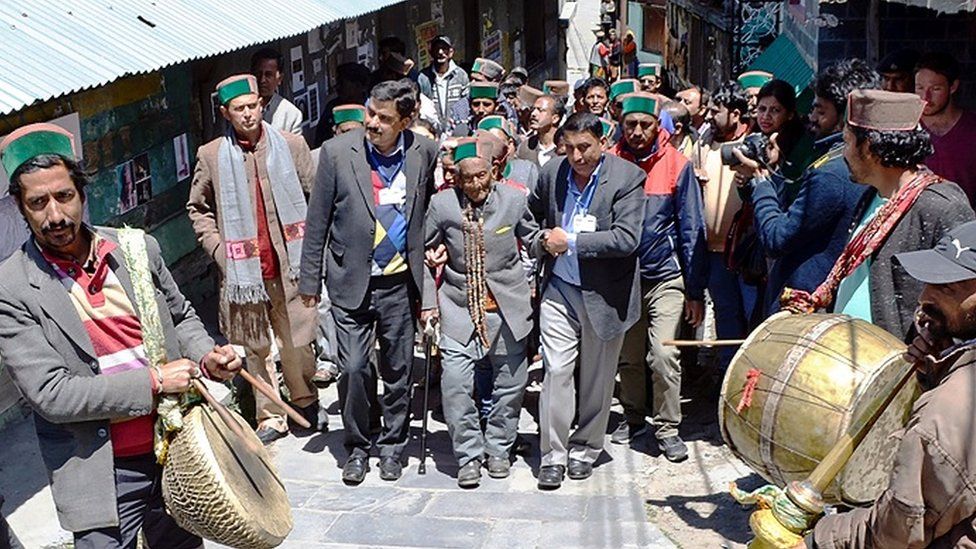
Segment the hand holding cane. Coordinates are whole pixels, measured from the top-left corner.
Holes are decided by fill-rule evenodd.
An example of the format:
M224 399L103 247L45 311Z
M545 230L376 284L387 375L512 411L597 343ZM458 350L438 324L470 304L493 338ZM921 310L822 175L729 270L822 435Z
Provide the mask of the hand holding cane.
M430 376L432 358L437 349L436 341L437 335L437 322L436 317L431 317L426 320L424 327L423 334L425 362L424 375L424 392L422 414L423 412L422 422L420 460L418 467L418 474L422 475L426 474L427 441Z

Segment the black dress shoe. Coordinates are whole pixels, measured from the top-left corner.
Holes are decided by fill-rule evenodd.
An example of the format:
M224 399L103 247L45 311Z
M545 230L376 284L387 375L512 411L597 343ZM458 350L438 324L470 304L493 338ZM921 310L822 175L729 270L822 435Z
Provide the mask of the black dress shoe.
M322 408L318 400L306 406L294 409L311 424L310 430L316 432L324 432L328 431L329 423L329 419L327 411ZM289 425L292 430L310 431L309 430L296 424L289 418Z
M592 464L584 461L574 459L570 459L568 467L568 478L575 480L584 480L592 475L593 468Z
M342 470L342 480L347 484L360 484L364 479L366 474L369 470L368 458L366 456L354 455L349 457Z
M284 438L289 433L286 431L278 431L269 427L260 427L255 433L262 444L266 446L281 438Z
M398 480L402 474L402 465L399 460L400 459L388 456L381 459L379 464L380 476L381 480L393 481Z
M565 466L561 465L547 465L540 468L538 479L538 487L542 490L554 490L560 488L565 472Z

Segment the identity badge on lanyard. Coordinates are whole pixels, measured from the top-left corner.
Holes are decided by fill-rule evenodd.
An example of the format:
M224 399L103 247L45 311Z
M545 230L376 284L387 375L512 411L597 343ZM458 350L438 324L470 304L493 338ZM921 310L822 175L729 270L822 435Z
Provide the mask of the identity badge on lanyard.
M385 169L376 159L372 151L369 152L376 170L384 186L379 191L378 196L380 205L386 205L401 206L405 203L406 193L404 189L394 186L394 183L402 171L403 159L395 165Z
M584 188L579 198L576 199L572 221L572 229L575 234L596 232L597 228L597 221L595 216L589 214L588 210L592 202L598 183L599 172L603 162L602 160L591 176L590 180ZM569 185L575 185L573 178L573 173L571 169L568 175Z

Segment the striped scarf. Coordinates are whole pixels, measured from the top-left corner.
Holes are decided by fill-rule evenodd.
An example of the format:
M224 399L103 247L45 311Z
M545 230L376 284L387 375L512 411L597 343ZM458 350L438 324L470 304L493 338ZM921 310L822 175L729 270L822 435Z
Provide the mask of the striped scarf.
M840 283L881 247L905 214L909 211L923 191L929 186L944 180L922 166L914 179L897 192L878 212L862 230L849 241L824 282L812 293L791 288L785 288L780 298L782 308L795 313L810 313L827 308L833 301Z

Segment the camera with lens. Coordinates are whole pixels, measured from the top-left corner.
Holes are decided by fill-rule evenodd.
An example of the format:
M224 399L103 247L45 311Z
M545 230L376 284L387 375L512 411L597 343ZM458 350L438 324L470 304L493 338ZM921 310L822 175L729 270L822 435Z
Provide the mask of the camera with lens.
M721 160L723 165L733 167L739 165L740 162L733 151L737 149L746 157L757 162L762 166L766 166L768 162L767 148L769 145L769 138L761 133L753 133L746 136L741 142L723 145L721 147Z

